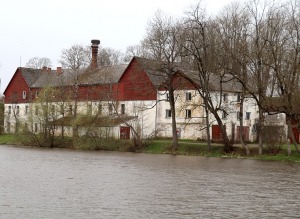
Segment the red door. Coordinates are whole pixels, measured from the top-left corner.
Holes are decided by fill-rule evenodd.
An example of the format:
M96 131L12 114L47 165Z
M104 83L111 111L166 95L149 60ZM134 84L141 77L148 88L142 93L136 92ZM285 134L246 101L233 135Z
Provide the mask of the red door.
M299 144L299 132L297 127L294 127L292 128L295 139L298 144ZM290 141L291 144L292 142L292 141L291 137L289 137Z
M126 127L122 126L120 128L120 139L130 139L130 127Z
M223 140L221 131L221 127L218 125L212 125L212 140L216 142L222 142ZM226 130L226 126L224 126L225 128Z
M244 142L245 141L249 141L249 128L248 126L244 126L243 129ZM236 139L237 142L241 141L240 140L240 126L237 126Z

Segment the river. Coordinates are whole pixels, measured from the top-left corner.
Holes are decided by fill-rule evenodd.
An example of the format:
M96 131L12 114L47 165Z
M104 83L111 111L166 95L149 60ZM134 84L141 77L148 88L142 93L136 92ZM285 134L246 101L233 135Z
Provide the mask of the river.
M300 165L291 166L283 162L268 162L252 160L197 157L189 156L159 155L133 153L77 151L75 150L27 148L0 145L0 218L8 219L13 218L105 218L128 218L132 219L149 218L158 219L179 218L300 218Z

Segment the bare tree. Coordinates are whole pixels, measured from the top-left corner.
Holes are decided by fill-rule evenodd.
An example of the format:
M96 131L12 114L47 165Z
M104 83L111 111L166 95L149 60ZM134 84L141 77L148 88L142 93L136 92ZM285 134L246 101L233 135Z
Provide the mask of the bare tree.
M160 11L157 11L154 17L149 21L147 31L146 37L143 41L143 46L151 58L157 60L157 65L152 67L157 77L161 77L162 82L161 87L167 91L169 95L169 100L171 113L172 125L172 134L173 142L172 149L175 150L178 148L178 142L176 122L175 98L174 93L178 85L174 84L173 78L176 73L178 69L178 64L181 60L183 46L181 36L182 38L183 31L181 22L175 19L164 14Z
M108 47L105 47L101 48L100 46L98 58L98 62L100 66L108 66L121 64L123 61L123 55L121 51L120 50L116 50Z
M140 44L136 45L128 46L125 53L123 61L126 63L130 62L134 56L146 58L151 58L151 56L148 52L143 44L143 40Z
M217 18L218 26L218 34L221 41L221 54L223 62L219 62L220 68L224 71L229 73L242 82L243 85L240 95L239 124L240 138L241 143L245 150L247 155L250 153L249 149L244 140L244 131L243 120L244 102L247 96L247 91L245 88L245 86L249 87L248 80L249 80L248 75L247 69L249 64L249 60L246 55L248 51L248 44L246 34L249 22L250 22L249 14L242 5L235 2L225 8L222 14Z
M185 24L185 33L186 37L185 45L185 49L192 61L192 68L196 69L195 79L199 85L198 91L204 102L205 110L206 110L208 143L210 144L209 123L208 118L209 112L214 116L221 130L224 146L224 151L229 152L233 150L226 131L226 126L224 125L220 116L220 112L227 114L223 104L223 84L229 80L226 76L225 72L221 72L218 68L219 42L217 38L216 23L211 19L207 17L205 11L200 4L198 4L188 12ZM212 92L216 92L216 89L211 88L218 86L218 95L213 95Z
M52 65L52 63L50 59L46 57L34 57L30 59L29 59L27 63L26 62L26 67L36 69L42 69L44 67L51 67Z
M71 80L73 81L71 83L73 87L73 95L72 99L74 102L74 109L72 109L73 120L72 131L73 142L73 146L76 147L78 135L78 126L76 122L75 122L77 117L78 109L79 86L79 77L82 72L87 68L88 68L90 64L89 57L90 51L89 53L85 46L78 45L73 45L71 48L62 50L62 53L60 62L64 68L72 69L69 72Z
M86 68L90 65L90 49L89 51L86 47L77 44L72 46L68 49L63 49L62 51L61 58L59 61L62 65L63 68L68 69L77 70L81 69Z
M299 2L293 1L289 1L288 3L279 7L272 11L274 13L269 13L266 19L266 25L268 29L268 34L266 39L267 43L267 53L269 58L265 64L271 68L272 77L273 77L272 89L269 95L270 97L275 96L277 100L273 97L271 102L267 102L269 108L279 113L284 113L287 118L287 122L289 131L289 135L297 151L300 152L300 150L297 144L292 128L292 123L293 123L299 120L300 111L299 107L300 75L300 27L299 29L300 21L300 6Z

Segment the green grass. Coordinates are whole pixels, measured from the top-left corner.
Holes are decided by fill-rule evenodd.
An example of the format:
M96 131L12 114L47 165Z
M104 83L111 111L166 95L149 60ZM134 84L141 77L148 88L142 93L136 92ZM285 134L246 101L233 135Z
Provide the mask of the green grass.
M266 147L264 150L264 154L259 156L257 145L253 144L249 144L250 148L250 154L251 155L247 156L243 148L239 146L235 146L233 152L225 154L223 151L223 146L220 144L212 144L211 150L209 151L205 142L201 142L190 140L179 140L179 148L173 152L171 145L172 145L172 140L168 139L156 139L148 141L145 146L137 151L142 153L163 154L172 154L181 155L198 156L215 157L232 158L253 159L262 160L277 161L296 162L300 162L300 154L296 152L296 151L293 145L291 145L291 155L287 157L287 147L285 144L282 148L277 154L269 154ZM80 142L78 149L95 150L123 151L134 151L133 147L132 142L122 140L104 139L99 142L95 142L91 139L87 141ZM11 134L0 135L0 144L4 144L25 145L24 140L22 137Z
M17 144L21 144L21 142L18 136L11 134L4 134L0 135L0 144L9 144L7 145L11 144L15 145Z
M251 159L277 161L300 162L300 153L299 155L291 144L292 151L291 155L287 157L287 146L285 146L280 150L278 154L269 154L265 148L264 153L263 155L259 155L257 145L250 144L250 155L247 156L243 148L239 146L235 146L233 152L225 154L223 151L223 146L219 144L212 144L211 150L209 151L205 142L200 142L189 140L179 140L179 148L175 151L171 150L172 140L152 140L143 150L142 148L141 152L159 154L165 153L166 154L170 154L185 155L196 156L217 157L230 158Z

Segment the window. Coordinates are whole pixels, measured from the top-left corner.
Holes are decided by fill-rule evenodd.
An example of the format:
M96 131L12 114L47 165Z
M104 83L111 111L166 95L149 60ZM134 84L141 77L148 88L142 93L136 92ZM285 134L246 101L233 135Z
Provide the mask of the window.
M88 104L87 109L87 114L91 115L92 113L92 104Z
M7 122L7 131L9 134L10 130L10 126L11 128L10 122Z
M11 114L11 106L8 106L8 114Z
M54 115L55 113L55 105L51 105L51 114Z
M186 101L191 101L192 97L191 93L189 92L187 92L186 95Z
M226 102L228 101L228 95L229 94L225 93L223 95L223 101Z
M26 121L24 124L24 131L28 131L28 123Z
M169 101L170 97L169 98L169 93L166 93L166 101Z
M60 114L63 115L64 113L64 105L60 105Z
M20 107L18 106L16 106L16 115L19 115L20 109Z
M170 109L166 109L166 118L170 118L171 116L171 110Z
M191 118L192 117L192 113L191 109L186 109L185 112L186 112L185 115L186 118Z
M227 115L226 111L223 110L222 113L222 119L227 119L228 113Z
M35 93L35 96L37 99L39 94L37 90Z
M237 102L240 102L241 100L241 94L239 93L237 93Z
M73 113L73 105L69 105L69 115L72 115Z
M23 91L22 95L23 99L26 99L26 91Z
M102 115L102 105L100 103L98 106L98 114L101 115Z
M39 107L35 106L35 115L38 115L38 108Z
M109 115L112 115L113 107L111 103L109 103L108 107Z
M15 126L15 133L19 133L19 126L20 126L18 121L17 123L16 121Z
M236 112L236 117L238 121L240 118L240 112Z
M125 113L125 104L121 104L121 114L124 115Z
M250 115L251 113L250 112L246 112L246 116L245 120L250 120Z
M37 133L38 129L38 124L36 123L34 123L34 132Z
M25 108L25 114L28 114L28 105L26 105Z

